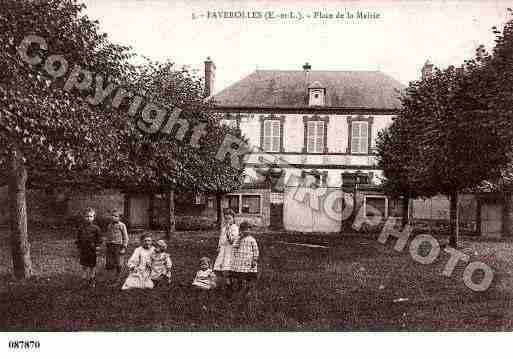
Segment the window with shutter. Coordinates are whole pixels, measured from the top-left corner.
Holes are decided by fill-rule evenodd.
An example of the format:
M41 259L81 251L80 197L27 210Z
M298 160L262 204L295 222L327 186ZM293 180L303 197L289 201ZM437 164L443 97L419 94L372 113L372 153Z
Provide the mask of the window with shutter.
M274 120L267 120L264 122L263 147L264 151L269 152L280 152L280 141L281 133L280 135L281 127L280 121Z
M307 147L308 152L314 152L315 144L315 124L313 121L309 121L307 127L307 134L308 138Z
M264 151L270 151L271 147L271 124L269 121L265 121L264 124L264 133L263 137L264 141L263 145Z
M279 152L280 148L280 122L278 121L272 121L272 151L275 152Z
M368 152L368 122L352 122L351 141L351 152L353 153L364 154Z
M316 144L316 152L320 152L319 153L323 152L324 144L324 122L319 122L321 121L317 122Z
M307 145L307 151L313 153L320 153L324 152L325 145L324 142L325 132L324 134L325 128L325 123L322 121L308 121L307 128L307 138L308 136Z

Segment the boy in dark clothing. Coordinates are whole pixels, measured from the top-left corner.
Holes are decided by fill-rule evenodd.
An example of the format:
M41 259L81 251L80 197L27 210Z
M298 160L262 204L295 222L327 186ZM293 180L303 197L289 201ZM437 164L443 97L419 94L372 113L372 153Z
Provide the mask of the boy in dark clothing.
M101 243L101 230L97 225L93 224L95 217L95 211L91 208L87 208L84 213L84 223L81 224L78 230L76 244L79 251L80 261L80 265L82 266L84 279L88 280L89 287L95 287L96 283L95 279L96 275L97 252L99 251Z
M113 283L118 284L123 262L123 255L125 254L128 244L129 239L126 225L120 221L120 212L116 210L111 212L111 223L107 226L106 241L106 267L107 271L115 270L116 275Z

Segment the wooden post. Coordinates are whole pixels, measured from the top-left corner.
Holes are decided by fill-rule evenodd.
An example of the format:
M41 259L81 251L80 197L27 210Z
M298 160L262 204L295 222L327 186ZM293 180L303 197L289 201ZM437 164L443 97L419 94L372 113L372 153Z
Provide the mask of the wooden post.
M355 221L354 220L356 217L358 212L357 211L357 197L358 187L358 183L355 183L354 187L353 196L353 214L351 217L351 223ZM366 213L363 213L363 216L366 216Z
M344 233L345 229L345 221L343 217L344 217L344 210L346 205L345 198L345 194L343 184L342 184L340 188L342 196L341 209L341 222L340 233Z
M11 247L14 275L17 279L24 279L30 277L32 273L32 268L30 254L30 245L28 239L26 197L26 189L27 173L26 168L23 162L23 157L21 151L17 149L12 149L9 154L9 171L8 190L10 213Z
M130 198L130 194L127 192L125 192L124 195L124 206L123 210L124 214L124 222L126 225L128 230L131 226L130 217L130 202L131 204Z
M150 193L149 196L149 206L148 210L149 222L149 226L151 230L155 229L155 223L154 216L155 212L154 207L155 207L154 202L155 195L154 193Z
M413 225L414 223L414 201L411 197L409 200L408 215L408 224Z
M459 194L456 201L456 243L459 243L459 228L460 228L459 224L460 220L459 217L460 213L459 198Z
M404 228L409 222L409 204L410 200L409 200L408 196L405 195L401 200L402 212L402 227Z
M429 226L429 232L431 236L432 234L433 216L433 210L432 206L433 202L433 197L432 197L429 199L430 203L430 209Z
M477 201L476 208L476 231L477 235L481 236L482 234L482 219L481 215L482 205L482 201L479 195L476 195L476 203Z
M449 245L454 248L457 248L458 238L458 191L453 191L450 196L450 230Z
M511 209L510 202L510 195L503 190L503 202L502 223L502 233L503 237L507 237L511 234L510 225L510 207Z
M220 229L222 226L223 217L222 210L222 194L220 193L216 193L216 204L217 222L217 227Z
M176 229L175 214L174 210L175 206L174 201L174 191L171 190L166 193L167 213L167 234L167 239L170 240L172 239Z

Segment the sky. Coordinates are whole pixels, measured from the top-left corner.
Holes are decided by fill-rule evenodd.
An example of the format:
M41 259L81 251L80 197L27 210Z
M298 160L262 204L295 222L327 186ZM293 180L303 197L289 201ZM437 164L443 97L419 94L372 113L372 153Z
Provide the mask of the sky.
M489 50L494 47L493 25L501 30L508 18L506 8L512 4L507 1L324 1L299 0L293 1L275 1L143 0L85 0L88 16L100 21L101 30L107 32L112 42L132 46L135 52L155 60L169 59L179 66L186 65L203 72L203 62L209 55L216 65L215 93L257 70L301 70L304 63L309 62L314 70L347 70L382 71L405 84L420 77L420 69L427 59L441 68L462 63L473 56L477 46L483 44ZM233 12L250 12L252 18L214 18L212 14L220 11ZM276 16L293 12L297 19L264 19L269 10ZM375 15L372 19L357 19L358 11ZM337 13L344 14L344 18L335 18Z

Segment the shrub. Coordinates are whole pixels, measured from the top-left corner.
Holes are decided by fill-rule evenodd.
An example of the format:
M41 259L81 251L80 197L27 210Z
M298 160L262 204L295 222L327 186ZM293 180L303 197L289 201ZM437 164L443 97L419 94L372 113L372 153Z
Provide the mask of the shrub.
M176 230L185 231L208 230L212 230L216 229L216 218L204 217L184 216L176 217Z

